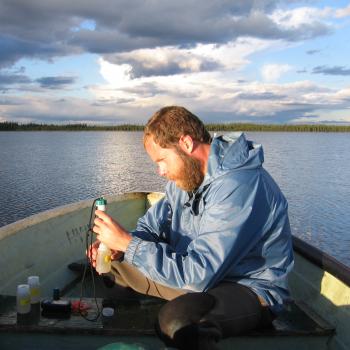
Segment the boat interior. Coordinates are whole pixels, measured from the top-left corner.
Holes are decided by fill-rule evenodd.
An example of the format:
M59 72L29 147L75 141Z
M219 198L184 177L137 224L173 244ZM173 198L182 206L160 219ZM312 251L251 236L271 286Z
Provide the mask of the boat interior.
M161 299L142 295L131 290L117 285L106 276L101 276L95 273L93 277L88 272L84 281L85 288L82 289L82 270L78 267L83 266L84 261L78 261L66 267L75 271L77 278L61 289L61 298L73 302L79 301L87 308L85 316L90 319L94 319L101 312L103 307L112 307L116 312L111 316L100 315L96 321L86 320L79 312L72 313L68 319L39 317L33 323L33 312L27 320L23 319L18 324L18 316L16 312L16 296L1 296L0 311L0 330L10 332L2 341L7 348L15 348L38 349L39 344L35 342L31 345L21 343L18 337L22 337L25 343L28 334L40 336L45 335L47 340L52 336L52 344L51 349L56 349L54 344L57 340L57 349L62 349L61 338L66 337L68 342L72 342L69 348L75 348L74 338L84 337L84 343L89 339L97 344L90 344L86 347L95 349L107 343L140 344L141 339L143 348L148 349L163 349L164 345L156 338L154 326L158 312L164 303ZM294 302L288 306L286 311L273 321L273 327L248 333L234 339L235 344L239 339L245 343L245 349L255 348L260 341L273 343L273 339L287 343L279 349L293 349L298 344L298 348L310 349L310 341L319 349L326 348L319 345L335 332L335 328L315 314L311 315L307 305ZM221 342L220 349L232 349L233 338ZM13 340L19 347L12 347ZM39 336L37 340L43 342ZM5 333L0 334L0 339ZM308 339L305 346L305 339ZM251 347L247 346L251 342Z
M164 303L161 299L142 295L117 285L107 275L99 275L91 271L86 260L83 237L86 226L79 225L89 214L91 203L83 202L77 205L73 205L31 218L30 223L22 222L0 230L0 267L8 256L13 255L11 239L19 239L16 234L25 234L28 241L37 239L43 241L49 231L52 237L46 244L46 248L51 244L57 251L57 244L61 245L62 251L69 254L55 259L56 269L43 285L43 297L52 299L52 288L59 288L62 299L71 301L73 307L79 300L85 308L83 315L76 309L66 318L56 317L43 317L38 310L31 311L31 316L19 318L16 311L16 295L12 293L14 286L23 280L23 276L53 270L46 260L40 260L40 264L35 264L38 252L33 252L33 256L22 262L20 257L18 271L10 271L8 276L2 275L2 290L0 287L0 349L22 349L35 350L50 347L50 350L67 349L101 349L105 350L132 349L165 349L164 344L157 338L154 327L158 312ZM295 267L290 279L290 286L294 300L287 307L285 311L274 320L272 328L258 330L232 338L223 339L218 345L219 349L289 349L347 350L350 343L349 326L350 315L349 301L350 269L294 236ZM160 194L139 193L109 199L109 211L123 220L124 228L133 228L137 219L152 203L161 198ZM113 315L98 315L105 306L115 309ZM82 248L79 254L75 254L77 247ZM60 241L52 239L56 234Z

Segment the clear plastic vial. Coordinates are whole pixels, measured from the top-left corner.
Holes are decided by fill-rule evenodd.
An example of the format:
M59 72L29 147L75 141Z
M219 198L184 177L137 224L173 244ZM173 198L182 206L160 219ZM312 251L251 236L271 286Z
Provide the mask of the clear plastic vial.
M17 313L20 314L26 314L30 312L31 308L30 288L28 284L22 284L17 286Z
M111 269L111 251L104 243L100 243L99 247L97 251L96 267L96 271L99 273L108 273Z
M108 273L111 269L111 251L104 243L100 243L99 247L97 251L96 266L96 271L99 273ZM106 211L107 207L107 200L102 197L96 200L96 208L101 211Z
M30 288L30 292L31 304L36 304L40 302L41 293L40 292L40 283L39 276L29 276L28 279L28 284Z

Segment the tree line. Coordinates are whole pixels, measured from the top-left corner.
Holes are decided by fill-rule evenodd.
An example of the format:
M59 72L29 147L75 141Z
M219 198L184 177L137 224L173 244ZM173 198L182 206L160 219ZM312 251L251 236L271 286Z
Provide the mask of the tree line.
M350 125L337 125L315 124L264 124L242 123L235 123L215 124L206 124L206 126L209 131L254 131L287 132L350 132ZM144 127L143 125L131 124L124 124L111 126L89 125L84 123L80 124L40 124L34 123L20 124L16 122L9 122L0 122L0 131L143 131Z
M126 124L111 126L89 125L84 123L78 124L38 124L36 123L20 124L16 122L0 122L0 131L143 131L144 127L143 125Z

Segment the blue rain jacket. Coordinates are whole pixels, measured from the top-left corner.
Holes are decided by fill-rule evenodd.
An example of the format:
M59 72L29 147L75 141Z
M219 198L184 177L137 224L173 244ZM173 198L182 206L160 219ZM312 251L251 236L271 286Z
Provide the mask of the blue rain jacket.
M293 265L293 254L290 228L287 210L287 201L270 175L263 168L263 147L246 140L245 135L241 133L231 133L223 136L214 137L211 146L206 175L202 184L196 192L189 193L180 189L171 181L167 184L165 197L149 209L145 215L139 219L136 229L132 233L133 237L125 253L125 260L136 267L147 277L158 283L171 287L185 289L192 291L205 291L215 286L222 281L233 281L250 287L254 292L267 301L272 311L277 312L282 310L284 301L289 298L287 276Z

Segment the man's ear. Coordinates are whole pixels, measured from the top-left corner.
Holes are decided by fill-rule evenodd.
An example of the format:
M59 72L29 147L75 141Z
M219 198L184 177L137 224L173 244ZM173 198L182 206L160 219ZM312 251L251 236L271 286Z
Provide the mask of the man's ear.
M185 153L190 154L192 153L194 146L194 142L191 136L187 135L183 135L185 136L181 136L179 140L179 145L180 147Z

